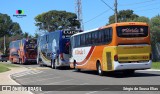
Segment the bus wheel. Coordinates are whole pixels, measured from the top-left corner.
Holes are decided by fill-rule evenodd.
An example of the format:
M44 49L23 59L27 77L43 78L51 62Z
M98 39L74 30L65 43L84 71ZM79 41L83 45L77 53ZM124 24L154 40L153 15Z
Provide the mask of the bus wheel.
M43 67L42 59L40 58L39 57L38 62L39 66L42 67Z
M22 60L20 59L19 58L19 63L22 64Z
M97 71L100 76L103 76L104 74L103 69L102 71L101 64L99 63L97 63Z
M79 72L82 70L77 68L76 67L76 61L74 61L74 65L73 63L74 67L74 69Z
M55 60L51 60L51 68L54 69L55 69Z

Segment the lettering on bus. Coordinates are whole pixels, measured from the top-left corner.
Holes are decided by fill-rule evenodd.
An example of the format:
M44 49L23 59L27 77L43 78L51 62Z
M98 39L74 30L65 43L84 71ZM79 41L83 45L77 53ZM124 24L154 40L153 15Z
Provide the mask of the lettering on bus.
M148 34L148 27L146 26L120 26L118 27L117 28L117 33L119 37L129 37L127 38L136 37L146 37Z
M75 30L65 30L61 33L64 33L62 34L63 36L61 37L65 38L68 38L72 35L77 33L81 31Z
M85 54L85 48L84 50L80 49L81 50L78 49L76 50L75 51L75 55L80 55Z
M79 31L70 30L67 30L63 31L63 34L67 34L68 35L69 34L70 35L78 33Z

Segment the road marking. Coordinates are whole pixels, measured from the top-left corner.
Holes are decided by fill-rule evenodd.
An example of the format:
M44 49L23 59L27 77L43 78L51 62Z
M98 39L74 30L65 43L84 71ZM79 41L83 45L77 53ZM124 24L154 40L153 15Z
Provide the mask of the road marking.
M21 77L27 75L32 75L42 73L42 71L38 70L34 71L32 70L28 70L30 71L25 71L14 74L12 74L12 76L18 78L16 77Z
M69 80L65 80L61 81L48 84L47 85L57 84L58 83L67 82L75 79L71 79Z
M45 77L53 75L57 76L54 74L49 74L49 75L37 76L28 77L22 78L17 78L15 79L20 79L24 80L25 79L38 78Z
M136 70L139 71L160 71L160 70L156 69L149 69L145 70Z
M51 79L61 78L59 77L52 77L54 78L50 78L46 79L47 78L43 79L37 80L24 82L23 85L25 83L36 82L43 81Z
M45 70L50 69L52 68L44 67L36 67L32 68L34 67L29 67L29 69L36 70Z

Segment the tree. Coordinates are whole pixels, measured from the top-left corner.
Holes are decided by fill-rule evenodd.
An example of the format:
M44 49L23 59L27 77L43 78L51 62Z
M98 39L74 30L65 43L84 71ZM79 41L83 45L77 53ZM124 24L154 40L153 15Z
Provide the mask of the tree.
M22 34L23 34L20 26L17 22L13 22L10 17L11 16L9 16L6 14L4 14L0 13L0 44L1 42L0 47L0 51L3 52L4 41L4 37L5 35L6 45L5 43L6 47L8 49L10 41L17 40L15 39L20 39ZM9 50L7 50L5 50L7 51Z
M137 16L139 15L132 13L135 11L131 10L122 10L118 12L118 22L126 22L128 20L132 20L140 16ZM114 17L116 16L113 15L109 17L109 24L110 24L115 22L115 18Z
M144 16L139 16L141 17L137 17L131 20L132 19L128 19L127 21L138 22L143 22L150 23L150 19Z
M156 52L158 52L156 48L158 42L159 44L160 40L160 16L158 15L156 16L152 18L151 18L150 22L151 32L151 42L152 46L153 60L155 61L160 60L160 57L158 53Z
M49 32L54 31L60 29L66 29L75 27L76 28L80 28L80 23L77 19L76 21L77 17L78 16L74 13L67 12L65 11L61 11L51 10L51 11L40 14L37 16L35 18L36 23L35 24L38 28L40 30L44 30Z
M38 33L35 33L34 36L34 38L38 38L39 34L38 36Z
M14 22L11 22L13 21L9 18L11 17L6 14L1 14L0 12L0 30L1 34L0 32L0 37L3 37L5 35L9 35L10 36L18 34L22 34L22 31L18 23Z
M23 35L24 38L28 38L29 35L26 31Z

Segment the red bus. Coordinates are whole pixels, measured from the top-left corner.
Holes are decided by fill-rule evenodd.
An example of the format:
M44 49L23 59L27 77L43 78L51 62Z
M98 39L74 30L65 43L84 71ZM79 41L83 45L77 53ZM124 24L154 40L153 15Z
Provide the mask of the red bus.
M19 49L19 45L21 40L18 40L10 42L9 47L9 61L12 63L18 63L19 61L19 55L18 51Z
M37 39L32 38L30 39L22 39L20 43L19 58L19 63L21 64L32 63L36 63L37 53Z
M10 44L9 50L10 50L9 60L12 62L10 63L18 63L22 64L33 63L35 62L36 64L37 52L37 39L32 38L30 39L25 39L14 41L13 40Z

